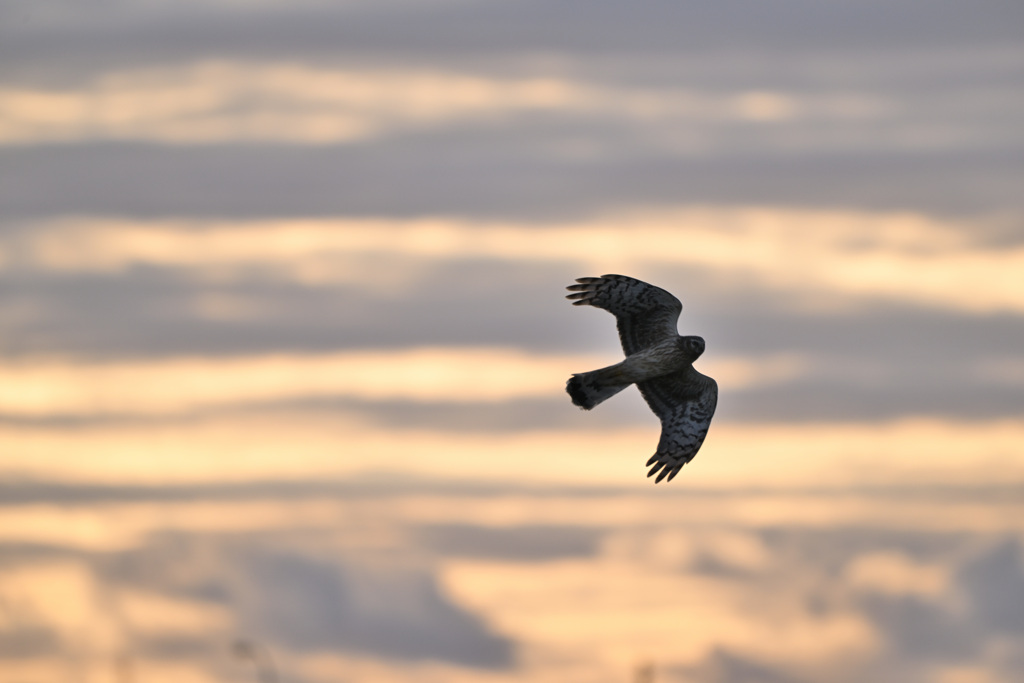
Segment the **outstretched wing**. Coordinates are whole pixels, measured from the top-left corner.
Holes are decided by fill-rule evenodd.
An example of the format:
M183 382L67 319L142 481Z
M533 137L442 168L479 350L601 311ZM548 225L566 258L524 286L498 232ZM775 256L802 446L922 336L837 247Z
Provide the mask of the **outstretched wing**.
M651 467L647 476L657 475L656 484L666 477L671 481L683 466L694 458L704 440L717 404L718 389L716 381L691 368L636 384L652 411L661 419L662 429L657 451L646 464Z
M626 355L631 355L667 338L677 336L677 322L683 305L669 292L639 280L621 275L609 274L604 276L577 278L577 283L566 288L574 293L566 296L576 305L589 305L607 310L615 315L621 343Z

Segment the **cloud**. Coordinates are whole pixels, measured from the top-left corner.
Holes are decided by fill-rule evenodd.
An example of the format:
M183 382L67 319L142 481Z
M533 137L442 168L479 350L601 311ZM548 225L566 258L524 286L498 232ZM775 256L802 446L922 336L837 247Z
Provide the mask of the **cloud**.
M751 577L770 573L777 561L762 538L747 530L701 529L654 526L647 529L626 528L605 536L602 545L603 555L620 560L639 562L649 566L701 575L734 578Z
M571 671L589 681L651 661L659 675L689 680L874 681L924 680L938 671L1011 672L1023 644L1014 599L1024 578L1019 560L1020 500L1012 487L935 489L927 486L862 489L630 491L621 487L569 490L524 488L514 483L448 489L436 482L379 487L363 481L327 488L323 476L290 490L277 482L257 487L187 486L171 497L160 487L130 490L79 489L95 496L69 500L37 498L9 506L25 526L40 530L40 516L68 534L45 539L64 555L39 555L31 544L0 543L1 625L25 642L49 631L56 656L77 653L84 665L106 666L121 652L156 677L187 666L213 680L224 679L228 644L241 635L270 649L282 675L311 682L361 670L393 683L428 680L565 680ZM70 521L93 518L98 531L118 535L126 525L137 530L126 544L75 545ZM37 660L4 658L4 671ZM709 557L728 571L708 572ZM91 641L76 637L88 623Z
M553 392L552 377L565 378L578 357L539 357L511 349L486 349L428 348L393 352L371 351L299 356L276 355L256 357L200 358L135 362L117 362L83 365L65 362L9 365L0 372L5 381L0 409L9 414L47 415L102 414L163 414L201 410L210 407L253 404L318 397L345 396L374 401L400 398L422 401L496 401Z
M977 375L995 383L1018 387L1024 386L1024 358L1005 357L993 357L977 362L976 367Z
M293 409L353 411L381 426L418 424L473 430L567 426L577 416L559 411L562 375L614 363L622 356L612 318L602 311L571 308L562 296L571 277L620 268L612 262L595 267L555 261L436 257L324 250L322 273L331 280L306 283L290 273L321 257L312 245L276 258L272 252L219 250L215 240L175 241L184 256L157 254L158 267L114 247L114 261L85 241L75 253L71 232L47 235L44 225L29 224L71 259L67 265L48 265L21 246L16 231L0 239L11 255L11 266L0 274L2 345L10 360L0 363L9 378L50 375L85 396L87 378L113 378L118 367L156 378L160 362L203 361L215 377L228 378L235 364L217 362L235 356L256 368L261 358L300 358L302 367L375 348L392 355L418 348L515 350L536 358L566 358L568 365L536 383L537 391L521 389L502 401L479 402L480 390L430 403L393 391L390 398L359 399L368 392L324 376L320 390L278 388L280 398L239 399L251 407L290 403ZM833 292L770 285L743 273L706 266L659 262L624 271L675 292L685 305L679 329L706 337L709 348L696 367L720 381L719 418L727 420L796 422L882 420L928 415L956 420L1013 417L1019 413L1018 339L1024 332L1024 315L921 306L912 301L883 298L852 298ZM651 414L631 391L609 405L609 419L643 425ZM10 418L27 417L34 393L18 391ZM233 400L200 398L209 411L230 408ZM964 240L978 250L1005 248L967 235ZM77 417L114 414L88 405L74 410ZM188 254L190 244L210 252L209 261ZM124 388L99 386L87 390L110 396ZM246 237L260 243L257 228L247 223ZM168 392L182 394L181 384L172 378ZM128 408L133 416L144 416L143 408Z
M21 624L16 622L0 628L0 661L39 658L56 658L61 652L61 642L53 631L39 624Z
M307 220L236 223L165 221L142 223L120 220L83 218L44 223L6 240L5 249L29 267L60 272L120 272L136 264L190 269L208 278L265 276L292 279L308 284L337 282L400 289L416 272L387 268L388 280L353 267L360 257L385 255L426 264L443 260L489 259L536 262L575 262L579 267L633 269L647 265L682 265L708 268L718 275L744 278L781 291L821 297L826 293L857 299L900 300L926 306L975 312L1024 311L1024 290L1015 274L1024 267L1024 247L992 246L972 240L963 227L916 213L877 213L769 208L691 207L668 212L614 214L587 221L535 225L477 222L440 218L408 220Z
M1019 8L997 0L981 1L975 14L948 0L921 16L913 2L867 2L852 6L821 6L795 0L780 3L770 12L752 12L733 1L696 11L689 5L669 5L649 0L638 2L631 12L612 2L594 2L584 21L575 2L489 2L392 0L372 3L303 1L294 3L254 2L106 2L89 12L66 0L50 0L36 14L9 8L11 31L16 57L41 59L49 50L68 60L136 52L140 59L200 54L217 56L226 50L254 55L299 54L410 54L410 59L466 61L469 54L490 62L511 52L531 55L576 54L589 58L640 54L672 61L696 55L747 52L768 58L794 54L860 52L863 61L880 53L892 59L904 53L1019 45L1012 29L1020 19ZM413 22L419 30L409 33L406 22Z
M949 590L950 578L941 566L921 564L913 561L902 553L889 551L874 553L865 553L857 557L846 569L847 579L851 585L862 590L879 592L883 594L935 596Z
M489 138L484 149L501 150L500 138L515 130L532 142L547 159L603 163L645 152L663 156L714 158L715 154L846 153L852 151L882 153L948 150L1001 149L1013 135L1010 113L1022 107L1021 99L995 85L981 92L974 83L968 97L951 98L897 90L829 87L772 89L762 85L703 86L663 83L644 86L589 80L583 75L518 72L459 71L422 67L344 67L314 63L229 60L107 71L76 84L44 87L30 83L0 88L0 145L78 144L93 142L145 142L161 145L349 145L449 131L469 142L475 134ZM548 129L556 131L555 140L543 140Z
M652 125L678 125L685 122L729 122L768 123L797 119L862 119L880 116L888 107L869 96L853 93L796 95L760 90L719 93L679 89L643 90L584 83L548 76L516 78L418 70L372 70L332 69L295 63L212 62L186 66L107 73L75 89L0 88L0 145L97 140L147 140L166 144L271 141L304 144L338 143L384 135L407 129L478 120L495 122L528 113L607 117Z
M87 554L73 562L26 562L24 568L3 567L5 616L8 598L15 613L13 622L0 627L0 660L66 655L74 648L86 649L89 661L127 653L134 660L156 660L156 664L216 665L232 634L249 634L278 653L357 652L383 659L448 661L467 666L500 669L513 664L513 643L495 634L476 617L457 606L441 591L431 571L407 557L385 559L370 552L326 555L307 549L267 548L253 535L224 539L200 533L171 533L158 522L159 533L125 549ZM18 653L5 652L5 646L18 644L28 647Z
M4 425L0 429L5 448L0 457L0 471L44 478L58 472L72 482L143 483L235 482L276 479L283 481L305 479L312 471L331 479L373 474L387 478L425 477L464 481L504 481L576 488L611 484L650 488L641 466L653 451L660 431L653 415L644 426L603 427L599 415L582 414L566 402L557 409L576 415L572 427L497 433L447 431L427 426L387 429L335 411L319 413L285 411L194 416L155 423L123 423ZM933 420L901 420L881 423L823 423L799 424L715 423L699 455L680 481L695 488L872 485L911 480L917 484L980 484L1024 479L1024 466L1018 446L1024 435L1018 421L956 422ZM845 513L839 505L814 512L822 525L841 519ZM978 530L991 523L986 516L969 514L957 523Z
M4 620L11 633L4 634L11 640L21 640L31 648L21 655L27 659L41 655L53 655L52 648L58 647L62 652L76 645L107 650L117 648L123 641L120 631L112 620L101 617L103 600L102 587L88 567L68 557L37 562L15 563L2 568L3 590L0 594L5 608ZM91 624L88 632L76 636L76 631L86 624Z
M675 667L673 673L683 674L686 680L698 683L800 683L806 679L792 676L781 669L785 668L762 663L742 655L731 652L727 649L716 648L695 667Z
M681 203L746 205L761 204L895 211L914 209L949 215L1020 213L1018 158L1011 143L967 149L899 150L884 144L872 152L865 151L863 138L875 139L876 132L869 129L851 139L845 149L791 149L777 140L778 130L765 138L776 141L770 150L732 130L719 137L729 148L710 154L673 153L656 139L646 147L630 143L620 127L577 121L530 121L528 125L497 130L472 126L414 131L399 137L343 146L306 146L271 144L183 145L100 143L7 147L0 156L0 170L13 180L0 187L0 203L10 217L74 214L206 217L385 216L464 215L503 219L558 219L628 206L676 207ZM600 154L578 154L595 146Z
M784 589L767 596L754 587L688 573L669 572L639 563L598 558L586 560L566 560L543 564L516 564L461 561L449 563L443 579L460 601L493 620L527 647L535 643L580 657L586 651L609 667L654 660L661 667L697 661L717 647L736 648L761 661L809 663L828 662L832 665L870 653L876 647L869 626L859 615L839 612L813 615L785 606L792 593ZM750 619L752 611L772 617Z
M112 657L129 650L146 680L224 681L248 674L223 648L244 631L269 644L287 680L400 682L625 680L638 661L655 661L658 679L817 681L1013 680L1022 668L1020 510L1021 265L1020 5L1003 1L864 2L690 3L543 0L238 1L0 0L0 214L1 347L0 471L79 483L49 494L12 478L0 512L0 654L5 674L27 681L110 677ZM571 276L626 271L670 288L688 306L682 327L709 338L701 368L721 380L723 402L705 448L674 489L651 488L641 466L657 439L657 423L634 391L599 414L574 411L560 389L564 374L618 358L614 327L604 312L568 313L561 288Z
M452 605L429 573L401 567L330 562L298 553L256 552L237 558L245 599L241 615L248 628L283 646L296 650L353 651L370 653L385 658L446 660L472 666L502 668L511 665L513 656L512 644L507 639L491 634L480 620Z
M616 360L586 355L542 355L509 348L438 347L389 351L366 350L324 354L176 358L146 361L77 362L56 360L18 361L0 365L0 415L42 417L52 416L161 415L196 412L206 409L325 398L352 398L367 401L404 400L418 402L493 402L554 395L573 370L610 364ZM790 357L755 359L726 359L701 366L738 389L783 381L800 372L800 363Z
M424 525L416 530L417 542L439 555L447 557L502 559L514 561L544 561L570 557L585 557L595 554L601 535L599 530L567 525L526 525L509 528L485 528L473 523Z
M204 143L237 140L264 140L311 144L345 141L375 136L390 129L534 110L576 109L598 99L584 87L544 77L530 80L491 80L470 75L407 71L385 72L334 71L293 64L208 63L191 67L108 74L78 91L40 91L13 89L0 90L0 140L9 144L97 139L151 140L166 143Z
M961 567L957 577L970 602L974 618L980 625L995 632L1019 635L1024 634L1024 558L1019 541L1007 539L975 557Z

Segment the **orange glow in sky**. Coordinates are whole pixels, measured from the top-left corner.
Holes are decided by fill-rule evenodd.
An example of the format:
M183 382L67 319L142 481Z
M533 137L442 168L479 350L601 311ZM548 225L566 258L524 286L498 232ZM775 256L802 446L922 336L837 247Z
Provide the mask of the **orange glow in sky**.
M224 683L234 681L428 683L1018 682L1024 663L1024 104L1020 8L993 0L923 10L919 3L773 3L771 10L707 3L580 3L446 0L36 3L0 3L0 682ZM623 359L613 316L565 301L566 284L603 273L623 273L667 289L684 304L678 330L707 340L695 367L719 383L719 407L700 452L671 483L653 484L644 465L659 443L660 424L633 387L587 412L571 405L565 380Z

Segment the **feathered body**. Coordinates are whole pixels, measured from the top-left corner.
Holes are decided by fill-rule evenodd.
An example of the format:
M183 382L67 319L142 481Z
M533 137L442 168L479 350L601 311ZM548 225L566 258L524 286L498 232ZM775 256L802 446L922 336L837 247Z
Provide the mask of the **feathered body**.
M567 382L567 390L574 404L589 410L632 384L636 384L648 405L661 421L662 431L657 451L646 464L651 467L648 476L657 474L656 483L665 478L671 480L696 454L704 440L717 404L717 382L699 372L691 365L704 351L704 341L701 337L677 335L676 324L683 305L667 291L621 274L576 279L578 284L568 286L575 305L592 305L615 314L620 340L627 359L612 366L585 373L574 374Z

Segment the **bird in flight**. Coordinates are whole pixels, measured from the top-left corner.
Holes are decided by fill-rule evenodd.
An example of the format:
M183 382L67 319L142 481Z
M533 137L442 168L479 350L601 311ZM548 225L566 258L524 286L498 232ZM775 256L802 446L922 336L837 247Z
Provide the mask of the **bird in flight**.
M718 387L715 380L696 371L692 364L705 350L705 342L700 336L679 336L676 325L683 305L669 292L631 277L611 274L598 277L577 278L575 284L567 287L574 305L589 305L609 311L616 317L618 333L626 358L620 363L586 373L573 374L566 387L574 405L589 410L632 384L636 384L647 404L661 421L662 429L656 453L648 461L648 476L657 475L656 484L666 477L670 482L685 464L694 458L704 440L717 404Z

